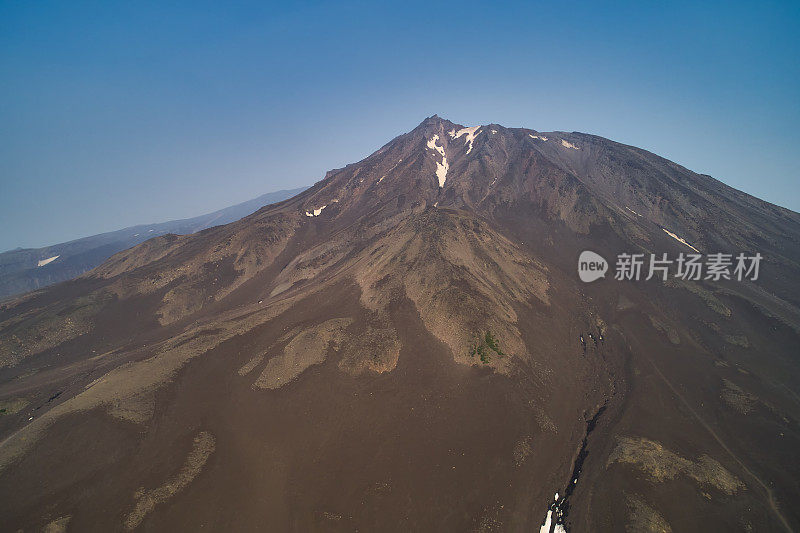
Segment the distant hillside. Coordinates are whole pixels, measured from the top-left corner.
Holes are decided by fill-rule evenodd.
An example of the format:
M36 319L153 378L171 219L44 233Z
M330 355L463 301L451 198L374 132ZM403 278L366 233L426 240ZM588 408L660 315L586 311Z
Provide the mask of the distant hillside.
M156 236L167 234L190 234L213 226L227 224L250 214L264 206L282 201L296 195L307 188L303 187L289 190L282 190L265 194L251 200L210 213L191 218L154 224L139 225L41 248L29 249L17 249L0 254L0 299L33 290L76 277L94 268L116 253L134 246Z

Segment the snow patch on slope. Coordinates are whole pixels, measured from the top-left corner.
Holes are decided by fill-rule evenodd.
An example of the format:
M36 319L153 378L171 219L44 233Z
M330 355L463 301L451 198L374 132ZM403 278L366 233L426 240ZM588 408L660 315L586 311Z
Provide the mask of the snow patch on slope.
M457 139L463 135L466 135L465 139L465 143L469 143L469 147L466 153L468 155L471 151L473 147L473 142L475 138L480 132L479 130L481 126L476 126L472 127L464 128L458 131L452 130L449 132L450 138Z
M308 217L316 217L320 215L323 210L328 206L324 205L319 208L314 209L311 211L306 211L305 214Z
M46 265L54 261L61 256L57 255L52 257L38 261L37 267L41 267Z
M625 209L629 211L635 215L641 217L643 216L630 208L626 206Z
M548 510L545 522L540 528L540 533L550 533L552 517L552 510Z
M684 239L664 228L661 229L671 237L681 243L691 248L695 251L699 253L701 252L696 248L690 244Z
M388 174L392 172L402 161L402 158L398 160L398 162L393 165L377 182L378 183L382 182Z
M427 147L439 153L442 157L442 163L437 162L436 175L438 179L439 187L443 187L446 180L446 177L449 167L443 146L440 146L436 144L439 139L438 134L435 134L427 143Z
M537 135L529 134L529 138L530 136L532 139L543 140L541 141L546 141L549 139L546 137Z
M557 491L554 496L554 500L547 512L544 524L540 526L540 533L550 533L552 527L553 533L566 533L566 529L564 525L558 522L563 521L563 514L559 506L559 494ZM555 524L554 521L554 510L555 512Z
M561 139L561 145L566 148L570 148L572 149L579 150L579 147L563 139Z

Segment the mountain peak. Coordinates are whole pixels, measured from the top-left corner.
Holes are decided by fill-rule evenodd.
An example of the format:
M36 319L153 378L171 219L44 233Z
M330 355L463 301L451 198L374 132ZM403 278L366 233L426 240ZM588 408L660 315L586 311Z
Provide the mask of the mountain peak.
M439 116L438 114L435 114L426 118L419 124L418 128L444 125L445 127L450 126L454 126L457 125L448 120Z

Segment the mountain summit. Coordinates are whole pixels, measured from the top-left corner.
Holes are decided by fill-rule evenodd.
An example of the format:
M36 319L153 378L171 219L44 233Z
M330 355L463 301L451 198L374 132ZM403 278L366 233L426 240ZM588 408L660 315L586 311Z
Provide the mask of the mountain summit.
M0 513L11 531L65 523L76 530L175 529L256 530L616 531L620 529L669 531L792 530L800 528L800 465L793 458L800 443L800 362L795 358L800 337L800 214L771 205L646 151L584 133L546 132L493 125L463 126L434 115L358 163L330 171L314 187L235 222L189 235L162 235L123 252L78 279L25 295L0 307ZM761 255L760 274L753 279L714 276L691 279L643 275L640 280L614 279L615 259L626 256ZM587 249L611 265L604 279L584 284L577 275L578 257Z

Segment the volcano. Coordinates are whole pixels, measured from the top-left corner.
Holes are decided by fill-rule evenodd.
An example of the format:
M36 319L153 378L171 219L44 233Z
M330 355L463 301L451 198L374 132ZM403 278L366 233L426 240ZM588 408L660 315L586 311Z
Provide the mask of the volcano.
M310 189L232 223L188 235L162 235L119 253L81 277L4 302L0 311L0 512L3 530L147 531L795 531L800 525L800 216L638 148L583 133L543 132L494 124L466 128L434 115L358 163L330 171ZM615 264L623 254L651 257L727 254L762 258L757 274L691 278L663 275L615 279ZM586 250L607 261L605 277L581 282L578 258Z

